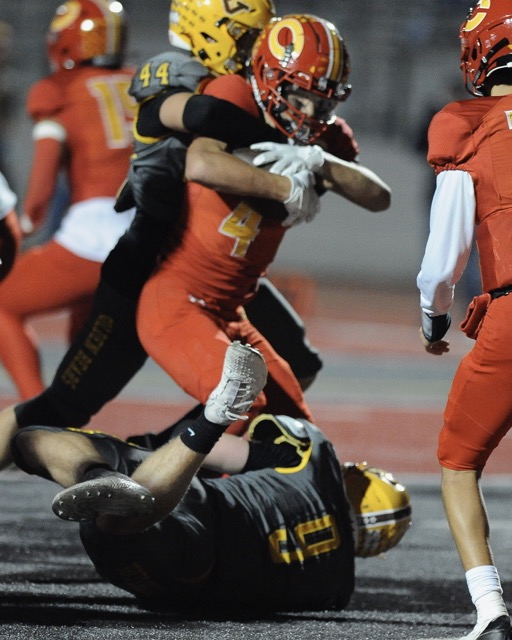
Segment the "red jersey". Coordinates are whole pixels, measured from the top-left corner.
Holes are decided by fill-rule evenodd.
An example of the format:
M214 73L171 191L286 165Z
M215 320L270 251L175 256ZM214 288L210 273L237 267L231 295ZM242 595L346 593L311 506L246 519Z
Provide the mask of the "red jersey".
M479 251L483 290L487 291L512 284L512 183L510 179L512 172L512 95L501 97L487 97L450 103L433 118L429 131L429 148L428 159L436 173L447 170L461 170L470 173L473 182L476 201L475 221L477 246Z
M186 192L187 224L181 244L165 261L159 275L170 269L183 282L190 294L204 301L208 307L220 307L232 309L246 302L256 289L258 279L266 270L274 258L286 230L279 221L265 217L238 197L221 194L195 183L188 183ZM257 117L260 112L246 79L236 75L227 75L217 78L208 84L204 93L230 101Z
M128 172L132 145L131 124L135 114L135 101L127 94L134 71L128 68L115 70L89 66L80 66L71 71L61 70L37 82L30 90L27 101L27 111L36 122L47 119L58 121L66 131L66 145L68 152L65 160L70 182L72 203L96 197L114 197Z
M319 138L315 143L318 144L327 150L333 155L339 158L350 162L357 161L359 153L359 146L354 137L353 131L346 121L337 115L333 122L329 124L325 132Z

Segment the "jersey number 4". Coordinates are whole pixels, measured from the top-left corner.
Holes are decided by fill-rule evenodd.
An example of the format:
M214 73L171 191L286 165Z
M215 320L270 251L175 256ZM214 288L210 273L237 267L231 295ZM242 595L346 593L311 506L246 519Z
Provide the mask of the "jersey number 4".
M230 255L242 258L246 255L250 245L259 233L259 226L262 219L262 216L252 209L245 202L241 202L222 222L219 227L219 232L224 235L232 238L236 241Z

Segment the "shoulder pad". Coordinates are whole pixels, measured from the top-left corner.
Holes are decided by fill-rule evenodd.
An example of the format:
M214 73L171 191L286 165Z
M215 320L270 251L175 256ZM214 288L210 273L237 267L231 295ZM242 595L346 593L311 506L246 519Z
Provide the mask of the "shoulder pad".
M352 162L357 160L359 153L359 145L354 136L353 131L346 121L337 115L334 121L328 125L326 131L319 137L319 142L328 152L341 159Z
M60 83L56 81L55 77L50 76L39 81L33 85L28 94L26 108L28 115L36 121L53 116L62 109L64 102L64 95L63 88Z
M139 102L159 93L164 89L182 87L194 92L202 79L208 76L208 70L188 55L180 52L169 51L153 57L148 60L137 69L128 92Z
M459 169L474 153L472 121L465 117L464 111L460 108L463 103L454 102L448 105L435 115L430 124L428 132L428 162L437 172L447 169Z

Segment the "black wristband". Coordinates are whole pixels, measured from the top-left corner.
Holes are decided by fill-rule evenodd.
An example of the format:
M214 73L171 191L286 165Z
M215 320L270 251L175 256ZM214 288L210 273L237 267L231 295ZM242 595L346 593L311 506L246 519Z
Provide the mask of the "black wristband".
M423 312L422 317L422 330L424 335L428 342L435 342L441 340L445 335L451 324L451 317L449 313L436 316L431 316Z
M179 436L182 442L191 450L201 454L208 454L213 448L228 426L213 423L207 420L202 413L194 423L190 424Z

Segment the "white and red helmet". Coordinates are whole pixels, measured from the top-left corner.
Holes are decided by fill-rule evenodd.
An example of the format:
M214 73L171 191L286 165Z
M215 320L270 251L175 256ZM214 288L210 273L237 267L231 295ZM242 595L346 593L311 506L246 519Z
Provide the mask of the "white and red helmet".
M347 80L351 69L349 55L343 39L336 27L328 21L312 15L302 14L293 14L271 20L268 26L263 29L254 46L251 59L250 77L255 98L262 109L267 112L281 131L290 137L304 143L311 143L322 134L333 117L337 103L346 99L352 90ZM313 98L318 108L314 117L307 116L291 104L287 97L289 92L303 92Z
M53 69L72 69L80 64L85 63L103 67L117 67L122 64L126 43L126 21L125 14L122 4L116 0L68 0L57 8L47 35L47 47L49 59Z
M465 85L469 92L478 96L483 96L483 87L487 79L498 70L512 68L512 2L508 0L479 0L476 6L471 9L466 19L461 26L459 35L461 46L461 68L463 72Z

